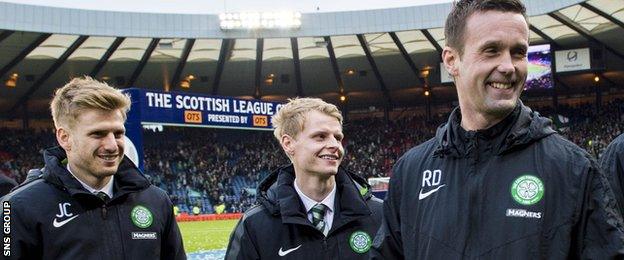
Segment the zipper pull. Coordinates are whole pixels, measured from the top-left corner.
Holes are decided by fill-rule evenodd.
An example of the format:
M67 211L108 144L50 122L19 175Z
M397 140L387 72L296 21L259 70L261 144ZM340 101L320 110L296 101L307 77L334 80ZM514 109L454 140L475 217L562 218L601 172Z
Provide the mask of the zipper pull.
M106 203L110 200L110 197L105 193L101 191L97 193L96 196L101 199L102 203L101 210L103 219L106 219L107 213Z
M103 219L105 220L107 216L107 209L106 204L102 204L101 210L102 216Z

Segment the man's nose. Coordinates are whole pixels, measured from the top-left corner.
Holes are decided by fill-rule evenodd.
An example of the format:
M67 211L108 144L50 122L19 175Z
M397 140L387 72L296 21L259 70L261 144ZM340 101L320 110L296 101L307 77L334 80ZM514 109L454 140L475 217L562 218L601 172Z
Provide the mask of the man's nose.
M508 75L513 74L514 70L515 72L515 67L511 54L508 53L504 55L501 55L501 59L497 69L501 74Z
M103 146L107 151L116 150L117 148L117 141L115 135L112 133L108 133L103 139Z

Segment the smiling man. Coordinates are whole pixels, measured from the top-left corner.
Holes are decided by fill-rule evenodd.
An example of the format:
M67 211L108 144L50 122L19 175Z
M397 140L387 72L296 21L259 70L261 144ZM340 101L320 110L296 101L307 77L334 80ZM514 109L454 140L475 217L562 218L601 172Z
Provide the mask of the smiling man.
M344 157L342 123L342 116L337 107L316 98L298 98L291 101L280 109L273 118L274 134L292 164L281 168L271 174L262 181L258 188L258 197L259 205L250 209L245 213L232 234L225 259L367 259L372 240L381 220L382 201L372 196L369 186L364 179L349 172L339 165Z
M152 185L148 181L128 158L124 156L124 124L131 102L129 97L104 83L86 77L74 79L56 92L50 106L56 130L56 138L60 146L47 149L44 153L45 167L31 179L3 198L3 203L9 203L11 212L2 212L10 217L10 259L186 259L180 234L173 214L172 203L164 191Z
M586 152L557 134L551 127L551 121L534 112L519 100L527 75L527 54L529 33L524 6L520 0L464 0L456 2L446 21L446 43L442 57L445 66L453 77L458 92L459 106L451 114L447 123L439 128L434 138L412 149L402 156L394 167L387 198L384 203L384 218L370 254L375 259L604 259L621 258L623 245L622 224L611 189L596 163Z

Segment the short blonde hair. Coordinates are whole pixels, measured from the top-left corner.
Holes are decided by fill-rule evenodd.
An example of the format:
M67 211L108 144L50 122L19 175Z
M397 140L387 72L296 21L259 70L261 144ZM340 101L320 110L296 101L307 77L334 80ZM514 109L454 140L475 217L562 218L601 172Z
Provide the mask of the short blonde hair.
M84 76L75 78L62 87L56 90L50 105L51 112L56 129L63 126L74 127L75 121L81 112L87 109L94 109L108 111L120 110L125 118L131 104L131 100L129 96L103 82L98 81L88 76Z
M294 99L289 99L289 102L280 109L272 118L272 122L274 129L274 135L279 142L284 134L295 137L304 130L305 114L310 111L317 111L336 118L342 126L343 118L341 112L335 105L328 103L318 98L296 98Z

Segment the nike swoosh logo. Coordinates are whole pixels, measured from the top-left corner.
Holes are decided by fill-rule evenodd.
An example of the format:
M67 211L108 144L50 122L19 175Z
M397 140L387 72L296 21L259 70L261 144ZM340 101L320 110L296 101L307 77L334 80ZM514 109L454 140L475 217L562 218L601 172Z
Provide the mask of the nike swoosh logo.
M65 220L58 222L56 218L54 219L53 224L54 227L57 228L61 227L69 222L75 218L79 216L80 215L75 215L77 216L74 216Z
M294 248L288 249L290 250L283 251L282 248L279 249L278 254L280 256L284 256L300 248L302 246L300 245Z
M422 193L422 187L419 193L419 200L421 200L427 197L436 192L441 188L445 186L445 184L441 185L436 188L429 191L425 193Z

